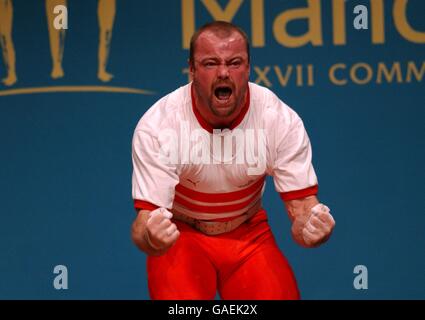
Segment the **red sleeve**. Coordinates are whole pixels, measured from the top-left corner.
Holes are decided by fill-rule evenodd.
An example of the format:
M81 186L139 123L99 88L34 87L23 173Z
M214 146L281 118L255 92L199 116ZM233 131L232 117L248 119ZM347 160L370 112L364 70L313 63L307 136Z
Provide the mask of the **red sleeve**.
M134 205L135 209L142 210L147 210L152 211L158 208L160 208L159 207L147 201L139 200L135 199L134 201Z
M316 185L305 189L279 193L282 200L285 201L293 200L308 197L306 196L317 195L318 191L318 185Z

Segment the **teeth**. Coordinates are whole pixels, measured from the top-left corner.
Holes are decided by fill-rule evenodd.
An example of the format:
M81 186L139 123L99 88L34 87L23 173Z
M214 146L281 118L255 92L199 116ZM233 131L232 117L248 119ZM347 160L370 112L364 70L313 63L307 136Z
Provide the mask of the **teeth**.
M218 97L218 98L222 100L227 99L228 99L228 98L230 95L224 92L219 92Z

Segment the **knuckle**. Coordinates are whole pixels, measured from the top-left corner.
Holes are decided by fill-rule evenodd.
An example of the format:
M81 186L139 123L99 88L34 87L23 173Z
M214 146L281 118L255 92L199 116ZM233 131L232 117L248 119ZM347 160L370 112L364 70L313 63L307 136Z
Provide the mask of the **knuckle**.
M310 235L309 238L310 241L316 241L317 239L317 235Z
M164 219L162 223L167 227L171 225L173 223L169 220L171 219L165 218L167 219Z
M158 226L158 220L154 218L148 220L146 225L152 227L156 226L157 224Z
M302 234L304 239L307 240L311 238L311 235L306 231L308 230L303 230L303 233Z

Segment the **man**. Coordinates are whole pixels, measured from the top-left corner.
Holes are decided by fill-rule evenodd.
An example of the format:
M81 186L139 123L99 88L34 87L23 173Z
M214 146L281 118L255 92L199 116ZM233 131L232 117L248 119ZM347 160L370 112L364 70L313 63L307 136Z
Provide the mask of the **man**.
M305 247L317 247L329 238L335 223L327 207L319 203L317 196L317 179L311 163L311 146L302 122L298 115L269 90L249 82L250 60L248 39L243 31L230 23L217 21L201 27L192 37L189 63L192 82L164 97L148 110L137 125L133 140L133 195L137 216L132 227L132 238L136 245L148 255L147 266L149 291L152 299L213 299L218 291L222 299L299 299L299 294L295 278L287 261L278 248L267 222L266 212L260 207L266 174L272 176L277 190L284 201L292 223L292 235L296 242ZM246 156L243 161L236 161L241 154ZM236 138L237 146L232 142Z

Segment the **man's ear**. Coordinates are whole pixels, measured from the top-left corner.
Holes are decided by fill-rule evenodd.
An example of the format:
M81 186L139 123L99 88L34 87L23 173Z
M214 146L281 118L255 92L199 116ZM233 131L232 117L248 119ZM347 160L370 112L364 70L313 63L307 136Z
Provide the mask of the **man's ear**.
M194 68L194 66L191 60L189 59L188 59L187 63L188 61L190 75L193 76L195 66Z
M195 67L193 63L192 63L190 59L188 60L189 70L189 75L191 82L194 76Z

